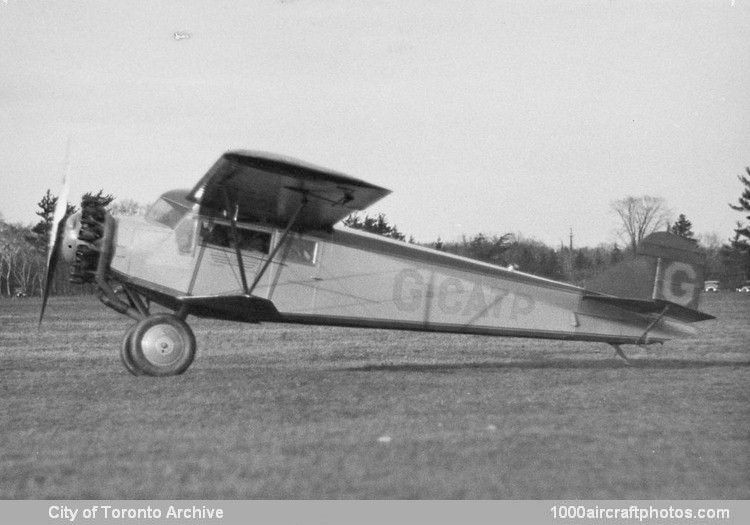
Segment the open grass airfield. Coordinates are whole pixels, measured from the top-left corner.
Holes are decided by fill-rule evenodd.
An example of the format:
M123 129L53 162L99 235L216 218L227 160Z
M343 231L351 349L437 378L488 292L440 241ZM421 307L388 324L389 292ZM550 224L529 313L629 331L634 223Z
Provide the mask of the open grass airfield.
M134 377L121 365L117 350L130 321L101 306L94 297L52 297L42 329L37 329L38 299L0 300L0 498L149 499L329 499L486 499L630 498L750 499L750 295L726 292L704 296L703 309L719 319L699 324L699 336L644 348L624 347L635 363L628 367L607 345L392 331L280 325L243 325L190 318L199 346L197 360L183 376L166 378Z

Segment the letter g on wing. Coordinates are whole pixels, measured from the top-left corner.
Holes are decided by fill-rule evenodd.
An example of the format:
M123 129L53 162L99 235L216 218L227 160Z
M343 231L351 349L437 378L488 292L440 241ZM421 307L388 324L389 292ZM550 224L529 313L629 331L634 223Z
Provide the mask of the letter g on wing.
M398 273L394 279L393 292L393 300L399 311L412 312L418 310L423 301L425 283L420 273L412 269L405 269Z

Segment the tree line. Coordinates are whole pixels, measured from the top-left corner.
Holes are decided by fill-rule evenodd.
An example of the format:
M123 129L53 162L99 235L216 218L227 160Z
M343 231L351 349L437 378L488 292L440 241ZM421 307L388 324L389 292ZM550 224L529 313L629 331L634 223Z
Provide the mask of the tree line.
M53 217L58 198L48 189L37 204L36 215L40 217L37 223L30 225L6 222L0 214L0 297L41 295L43 285L50 231L52 227ZM89 206L103 206L115 215L133 215L144 212L146 207L128 199L115 203L115 197L100 190L96 192L86 192L81 199L81 208ZM67 264L61 260L51 286L53 294L67 295L91 293L94 288L90 285L75 285L69 282ZM79 211L77 206L66 203L68 216Z
M634 257L637 245L647 235L658 230L666 230L695 242L706 257L706 279L720 280L725 288L732 288L750 279L750 222L738 221L726 240L715 233L696 237L692 229L692 222L682 213L674 223L669 223L669 211L663 198L648 196L629 196L611 203L612 212L619 220L619 228L623 241L622 248L618 243L602 244L596 247L575 247L571 244L552 247L519 234L506 233L501 235L480 233L452 241L437 240L425 245L442 251L549 278L581 284L624 259ZM42 291L49 234L57 198L48 189L37 205L38 222L32 226L5 222L0 214L0 296L37 295ZM374 216L354 214L344 220L344 225L414 244L415 238L406 236L396 225L390 224L383 213ZM144 214L147 207L130 199L115 202L114 196L100 191L83 194L81 206L96 205L107 207L114 216ZM72 285L62 264L53 283L52 293L62 294L91 293L91 286ZM742 189L736 204L728 204L733 209L745 215L744 220L750 221L750 168L746 168L747 175L738 176ZM69 214L78 211L75 206L67 205Z
M723 241L715 232L696 237L692 229L692 222L682 212L673 224L669 220L670 212L663 197L645 196L630 196L611 202L611 210L619 220L619 232L624 244L602 244L596 247L573 247L572 242L567 246L551 247L537 240L526 238L519 234L506 233L502 235L479 233L469 237L463 236L461 240L446 242L439 238L426 246L458 255L557 280L562 280L582 285L588 280L623 260L635 257L638 245L644 237L656 231L665 230L695 242L706 258L705 278L719 280L725 288L733 288L750 279L750 223L737 222L729 238ZM383 213L376 216L351 216L343 222L348 226L402 240L406 237L396 226L389 223ZM750 168L746 168L747 175L738 176L743 188L737 204L728 204L733 210L749 214L744 218L750 221Z

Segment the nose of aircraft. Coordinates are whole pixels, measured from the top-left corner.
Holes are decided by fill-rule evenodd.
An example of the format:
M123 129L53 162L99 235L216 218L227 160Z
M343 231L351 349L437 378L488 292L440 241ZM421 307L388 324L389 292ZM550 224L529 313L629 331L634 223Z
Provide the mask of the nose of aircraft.
M71 263L75 261L78 236L81 224L81 212L77 212L66 219L63 229L62 241L60 248L61 252L60 254L66 262Z

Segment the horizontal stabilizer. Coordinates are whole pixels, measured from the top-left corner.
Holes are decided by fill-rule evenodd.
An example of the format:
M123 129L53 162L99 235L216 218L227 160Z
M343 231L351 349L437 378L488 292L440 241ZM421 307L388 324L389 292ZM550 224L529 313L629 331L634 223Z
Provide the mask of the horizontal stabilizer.
M608 296L592 293L585 293L582 299L590 301L607 304L640 314L659 313L664 312L665 316L674 318L684 322L695 322L714 319L714 316L664 300L653 300L633 299Z

